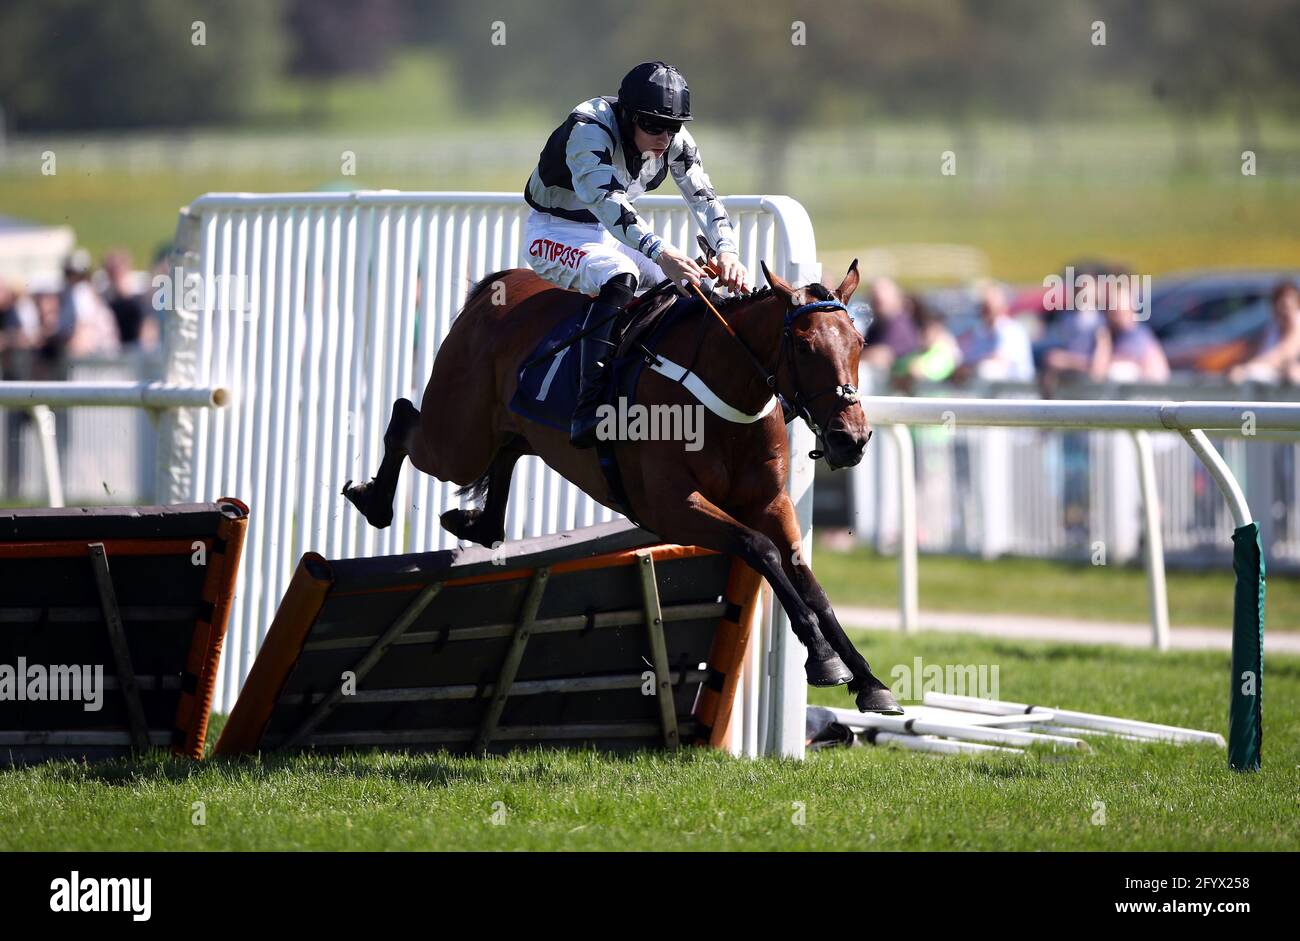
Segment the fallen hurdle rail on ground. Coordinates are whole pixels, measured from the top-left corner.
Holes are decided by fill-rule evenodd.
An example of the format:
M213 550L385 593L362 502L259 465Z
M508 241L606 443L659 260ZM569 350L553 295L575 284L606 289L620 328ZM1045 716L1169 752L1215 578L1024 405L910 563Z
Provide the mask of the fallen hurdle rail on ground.
M1228 737L1229 764L1237 770L1257 770L1260 764L1265 572L1258 528L1238 481L1204 432L1300 433L1300 405L1286 403L1020 400L865 396L861 401L869 422L888 426L897 447L901 536L899 559L901 624L904 630L914 629L918 616L916 504L914 453L908 425L1124 430L1133 434L1137 448L1147 539L1147 565L1154 640L1160 650L1168 647L1168 615L1159 514L1149 431L1170 431L1180 434L1219 487L1233 517L1234 568L1236 575Z
M965 711L996 718L1011 717L1026 717L1043 727L1076 729L1083 733L1107 734L1181 744L1190 743L1204 743L1225 747L1224 737L1218 733L1196 730L1150 722L1021 703L928 691L922 699L926 706Z
M839 724L852 730L859 739L873 745L891 745L911 750L951 754L975 754L986 753L1023 754L1031 748L1062 752L1090 753L1087 737L1104 736L1142 742L1161 742L1179 745L1206 744L1226 748L1224 737L1216 733L1117 717L969 696L926 691L920 705L905 705L903 716L881 716L834 708L827 710Z
M302 559L216 747L217 756L281 750L368 747L439 749L480 754L539 744L617 749L705 744L726 748L761 585L758 575L737 559L693 547L661 545L654 536L625 521L506 544L497 551L480 548L333 561L311 553Z
M0 750L0 766L63 758L87 760L138 753L157 746L194 759L202 757L211 702L249 511L240 501L226 497L214 504L0 511Z

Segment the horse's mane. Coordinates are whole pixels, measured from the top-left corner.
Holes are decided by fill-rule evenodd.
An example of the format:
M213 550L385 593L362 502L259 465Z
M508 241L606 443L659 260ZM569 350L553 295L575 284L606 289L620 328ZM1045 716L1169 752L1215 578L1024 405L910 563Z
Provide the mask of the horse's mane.
M746 294L735 294L724 299L716 305L720 312L744 303L760 301L765 299L774 293L774 289L770 285ZM825 287L818 282L805 286L804 290L817 300L833 300L835 296Z
M720 301L716 305L720 312L733 308L741 304L765 300L775 293L773 288L769 285L745 294L734 294ZM473 286L467 295L464 303L466 307L495 281L516 269L504 269L486 275ZM826 287L819 283L813 283L805 286L804 290L817 300L833 300L834 296Z

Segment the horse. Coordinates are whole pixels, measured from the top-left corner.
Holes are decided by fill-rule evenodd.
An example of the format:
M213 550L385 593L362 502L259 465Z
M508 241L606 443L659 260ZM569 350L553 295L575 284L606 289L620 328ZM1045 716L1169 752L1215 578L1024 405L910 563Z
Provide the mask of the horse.
M805 419L818 438L817 452L834 469L858 464L872 432L854 389L864 340L844 307L860 284L856 259L833 292L819 283L795 288L762 265L768 287L722 299L710 313L702 303L692 317L678 318L662 333L653 353L684 363L730 411L704 413L701 448L688 451L680 441L626 440L613 445L626 506L619 502L595 452L572 447L567 434L509 410L522 365L557 324L585 300L520 267L489 274L473 288L440 347L418 411L406 398L395 402L383 440L385 457L373 479L342 491L373 526L389 526L400 468L407 457L419 471L456 484L482 506L444 512L440 523L460 539L491 547L504 539L506 507L515 463L532 453L600 503L622 511L666 541L737 555L769 583L807 654L805 677L815 687L847 685L860 711L898 715L903 711L843 630L822 587L800 554L801 530L785 487L789 470L785 410ZM697 398L684 382L645 368L637 379L635 403L695 407ZM783 408L772 408L776 392Z

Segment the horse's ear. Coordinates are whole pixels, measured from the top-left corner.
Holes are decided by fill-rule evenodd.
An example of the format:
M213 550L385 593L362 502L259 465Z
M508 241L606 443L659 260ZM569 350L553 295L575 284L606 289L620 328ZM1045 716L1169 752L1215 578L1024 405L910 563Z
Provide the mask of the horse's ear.
M788 303L795 292L794 288L780 277L772 273L764 261L760 260L760 266L767 281L775 291L785 297Z
M840 302L846 304L858 288L860 281L860 276L858 270L858 261L855 257L845 277L838 287L833 292Z

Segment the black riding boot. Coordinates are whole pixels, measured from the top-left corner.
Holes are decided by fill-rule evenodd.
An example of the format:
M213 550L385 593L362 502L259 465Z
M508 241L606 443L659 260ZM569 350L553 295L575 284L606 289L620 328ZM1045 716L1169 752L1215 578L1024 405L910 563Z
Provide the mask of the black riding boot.
M599 421L596 413L604 398L606 375L603 361L612 355L610 336L622 311L621 307L594 300L589 306L582 329L595 328L580 340L580 365L581 387L571 423L571 444L578 448L590 448L596 444L596 433Z

